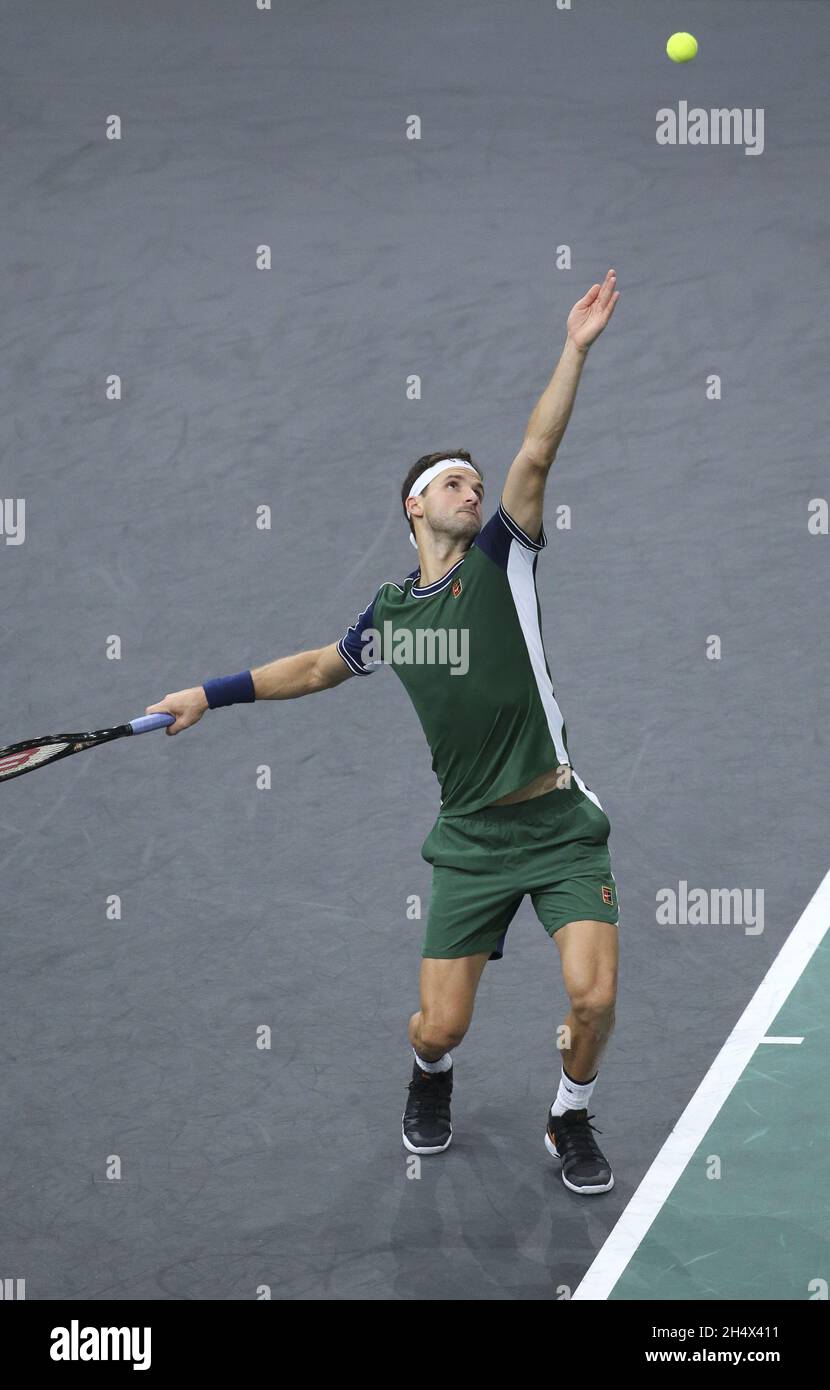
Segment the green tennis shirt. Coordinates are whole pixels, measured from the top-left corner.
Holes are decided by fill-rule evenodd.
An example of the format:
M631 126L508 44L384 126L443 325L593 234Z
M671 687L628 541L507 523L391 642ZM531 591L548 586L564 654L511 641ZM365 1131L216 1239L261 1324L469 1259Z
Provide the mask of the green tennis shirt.
M533 540L500 505L463 556L442 578L427 586L419 586L420 569L399 582L385 582L336 646L350 671L365 677L383 665L390 665L404 685L418 715L432 755L432 766L441 788L441 817L466 815L528 784L538 775L557 766L570 766L564 722L555 696L543 642L536 579L537 554L548 545L543 526L538 542ZM573 771L570 775L592 800L600 803Z

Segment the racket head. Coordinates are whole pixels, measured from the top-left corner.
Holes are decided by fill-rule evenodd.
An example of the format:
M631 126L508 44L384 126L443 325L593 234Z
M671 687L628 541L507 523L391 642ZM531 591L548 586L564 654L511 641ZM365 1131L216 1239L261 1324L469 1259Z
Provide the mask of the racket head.
M82 750L133 733L128 724L109 729L83 733L59 734L26 741L0 749L0 784L69 756Z
M7 749L0 750L0 782L23 774L65 755L70 746L64 741L44 742L36 741L29 744L15 745Z

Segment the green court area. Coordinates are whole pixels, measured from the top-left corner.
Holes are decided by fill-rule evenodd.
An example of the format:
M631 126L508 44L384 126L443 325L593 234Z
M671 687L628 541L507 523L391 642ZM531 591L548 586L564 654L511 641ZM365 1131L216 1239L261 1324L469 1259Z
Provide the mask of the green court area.
M802 1038L802 1042L760 1042L624 1269L613 1280L603 1296L617 1300L806 1300L826 1297L830 1274L830 1083L827 1076L830 1053L830 943L820 942L765 1034L766 1038ZM594 1264L602 1268L602 1251Z

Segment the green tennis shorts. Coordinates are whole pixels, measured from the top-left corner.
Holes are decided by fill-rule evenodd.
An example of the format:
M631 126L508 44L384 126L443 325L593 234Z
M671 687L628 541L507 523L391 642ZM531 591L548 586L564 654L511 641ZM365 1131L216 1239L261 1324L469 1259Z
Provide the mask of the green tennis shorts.
M524 897L529 892L538 919L551 936L563 925L576 920L619 921L618 898L607 845L611 825L604 811L572 781L571 785L519 803L488 807L464 816L439 816L421 848L422 857L433 866L432 891L421 956L448 960L489 950L491 959L502 959L506 932Z

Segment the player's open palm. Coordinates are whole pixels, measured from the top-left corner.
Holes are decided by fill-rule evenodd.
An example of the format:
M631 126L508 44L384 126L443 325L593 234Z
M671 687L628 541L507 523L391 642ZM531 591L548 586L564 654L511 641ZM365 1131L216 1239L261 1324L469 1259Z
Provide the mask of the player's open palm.
M167 727L165 731L168 735L174 735L197 722L208 707L203 687L199 686L166 695L162 701L146 707L145 714L160 712L168 712L176 716L175 722Z
M568 317L567 324L568 336L581 351L587 349L603 330L612 314L620 295L616 288L616 273L612 268L608 272L602 285L596 284L574 305Z

